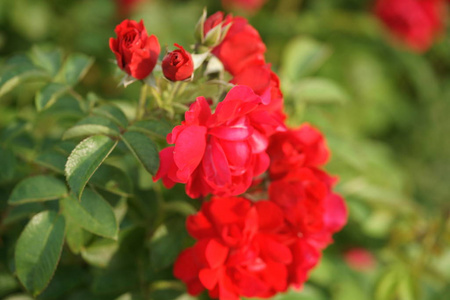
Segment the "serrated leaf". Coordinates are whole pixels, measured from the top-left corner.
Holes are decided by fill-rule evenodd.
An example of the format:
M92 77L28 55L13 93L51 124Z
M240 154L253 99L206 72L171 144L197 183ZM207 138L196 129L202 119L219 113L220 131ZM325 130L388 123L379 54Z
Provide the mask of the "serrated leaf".
M63 72L64 80L67 84L72 86L74 85L85 76L87 72L94 62L93 58L80 53L76 53L70 55L66 60L63 67Z
M331 80L324 78L308 78L297 82L294 86L293 96L297 100L313 104L338 103L345 103L350 97L339 85Z
M112 121L117 125L123 128L126 128L128 124L128 120L124 113L121 109L116 106L108 104L109 105L103 105L94 109L93 114L107 118Z
M134 132L130 131L122 135L122 139L127 146L133 154L144 167L150 174L155 175L158 170L159 166L159 154L155 144L149 137L142 133L138 132Z
M59 83L52 82L43 87L36 95L35 103L36 105L36 109L39 111L43 110L48 108L55 103L59 96L63 94L67 91L69 87L63 84Z
M22 63L20 64L15 64L8 66L6 66L0 77L0 97L10 91L18 85L23 82L29 79L48 78L48 76L45 71L35 66L30 63Z
M81 200L79 201L72 197L68 197L62 200L61 204L62 204L65 216L67 215L83 228L86 230L95 234L109 238L116 239L118 232L118 226L113 209L99 194L90 189L86 189L81 197Z
M167 134L168 134L172 131L172 127L167 121L163 120L142 120L144 121L139 121L134 123L132 126L128 127L129 132L130 131L136 131L144 133L149 135L158 137L164 139L166 139Z
M78 199L80 198L86 184L97 169L113 150L117 144L117 140L116 142L105 136L93 136L84 140L77 145L70 155L65 166L66 179L71 189Z
M327 46L309 38L296 38L289 43L286 48L282 60L282 73L291 80L295 81L304 76L309 74L319 68L331 54L330 50Z
M46 48L39 46L34 46L31 51L31 54L35 65L39 66L46 70L52 77L56 75L61 67L62 59L62 53L60 49L56 49Z
M119 129L114 123L104 117L90 116L83 119L76 123L76 125L68 129L63 135L62 139L64 140L72 138L77 138L95 135L100 135L117 136L120 134Z
M60 180L50 176L39 175L33 177L27 178L18 183L12 192L8 202L11 205L15 205L32 202L37 202L50 200L54 200L65 196L68 192L65 183Z
M124 172L120 169L113 166L107 164L103 164L95 173L90 180L90 184L105 190L112 193L122 196L129 197L132 193L132 183L130 177Z
M44 211L34 216L26 226L19 238L15 250L15 261L17 276L25 288L35 297L43 291L50 281L53 275L59 260L63 244L65 227L65 221L63 217L52 211Z

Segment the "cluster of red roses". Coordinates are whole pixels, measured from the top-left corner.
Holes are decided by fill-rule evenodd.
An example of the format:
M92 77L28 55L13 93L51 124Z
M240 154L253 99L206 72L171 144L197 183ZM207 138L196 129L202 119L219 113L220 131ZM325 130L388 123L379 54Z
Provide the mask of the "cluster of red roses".
M330 156L323 135L307 123L297 129L288 129L284 123L283 100L278 78L265 61L265 46L258 33L244 18L227 16L219 12L200 23L203 40L212 41L210 52L221 61L226 71L231 74L234 86L213 111L205 97L198 97L185 114L185 120L167 136L167 142L175 145L160 151L160 169L153 180L162 179L165 186L170 189L176 182L185 184L186 194L193 198L213 197L203 203L200 212L187 218L187 231L198 241L194 246L183 251L175 262L174 275L185 282L191 295L207 289L211 297L223 300L235 300L241 296L266 298L285 290L291 285L298 287L306 280L308 272L317 264L322 251L332 240L332 234L340 230L347 221L347 213L343 199L332 191L335 180L321 168ZM151 72L156 62L154 54L159 52L156 38L147 36L142 24L125 20L116 30L118 37L110 42L120 67L135 78L142 78L149 74L138 69L144 67ZM163 74L170 80L182 80L192 75L191 56L180 46L180 52L167 54L162 63ZM251 200L259 197L267 200Z

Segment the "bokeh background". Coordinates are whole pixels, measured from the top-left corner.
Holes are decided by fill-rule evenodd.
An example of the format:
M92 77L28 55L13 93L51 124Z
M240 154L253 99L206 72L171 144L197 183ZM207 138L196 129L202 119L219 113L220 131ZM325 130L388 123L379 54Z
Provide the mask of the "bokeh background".
M302 290L289 292L274 298L278 300L313 299L347 300L352 299L406 300L413 299L436 300L448 299L450 292L450 33L450 19L445 19L449 5L441 11L444 27L429 50L417 53L396 38L374 13L374 0L268 0L261 8L250 11L237 7L224 9L245 17L259 32L267 47L267 60L280 77L290 124L296 126L307 121L324 132L333 155L327 170L339 176L338 192L346 198L350 219L344 230L335 236L335 243L326 250L320 264L313 272ZM81 52L95 58L95 63L77 88L82 95L91 90L107 99L137 99L140 86L118 87L119 73L107 40L114 35L113 29L123 18L143 19L149 34L156 34L163 49L176 42L187 47L194 43L193 30L204 7L211 13L224 8L220 0L144 0L140 1L88 0L0 0L0 70L11 55L28 51L34 46L59 46L64 53ZM32 113L35 88L32 83L27 83L0 98L0 130L4 144L11 129ZM88 280L70 269L38 299L119 299L115 296L99 296L90 290ZM0 240L0 298L13 300L26 299L18 282L11 274L8 263L9 251ZM8 159L2 154L0 178L0 210L4 211L9 190L7 184L14 180L14 174L6 174ZM191 299L176 293L160 293L156 300ZM135 299L131 292L124 290L121 299ZM1 225L0 235L8 235L8 226ZM17 149L28 147L24 141ZM38 127L31 134L40 135Z

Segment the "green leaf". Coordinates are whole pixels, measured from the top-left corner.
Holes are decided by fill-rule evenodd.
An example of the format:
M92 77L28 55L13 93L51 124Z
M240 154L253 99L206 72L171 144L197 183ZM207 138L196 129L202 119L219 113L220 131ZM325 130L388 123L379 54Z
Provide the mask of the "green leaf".
M119 243L116 241L108 239L103 239L96 241L84 248L81 252L83 259L90 264L99 267L103 268L107 266L115 253L119 247Z
M331 53L330 49L326 46L312 39L301 37L303 38L297 38L291 41L286 48L282 60L282 73L290 79L295 81L301 77L309 74L318 69L325 61L329 57Z
M150 246L151 252L151 262L154 269L159 270L171 265L185 246L185 242L188 236L186 231L184 219L173 219L157 228L152 238Z
M86 189L83 194L80 201L78 201L72 197L68 197L62 200L62 205L64 210L64 214L68 216L83 228L88 231L101 236L109 238L116 239L118 232L118 226L113 209L99 194L90 189Z
M69 87L63 84L59 83L52 82L43 87L36 95L35 104L36 102L36 109L39 111L44 110L48 108L54 104L58 98L59 97L67 91Z
M139 121L134 123L134 124L127 129L130 131L135 131L144 133L153 136L164 139L166 139L167 134L168 134L172 131L172 127L171 126L167 121L163 120L142 120L144 121Z
M63 244L65 227L65 221L63 217L52 211L44 211L34 216L27 225L18 239L15 251L15 261L17 276L25 288L35 297L42 292L48 284L53 275L59 260Z
M294 87L293 95L296 101L297 100L313 104L336 103L344 103L350 98L348 94L337 84L331 80L323 78L307 78L309 79L304 79L296 83Z
M48 78L48 76L45 71L35 66L29 61L23 60L21 63L6 65L0 77L0 97L10 91L18 85L23 82L29 79Z
M117 126L113 122L103 117L91 116L81 120L74 126L68 129L64 134L62 138L65 140L66 139L83 137L95 135L100 135L117 136L120 134Z
M57 151L52 150L54 151L50 151L42 152L35 160L36 163L61 174L64 174L64 170L65 164L67 160L67 156Z
M52 77L56 75L61 67L62 59L62 53L60 49L56 49L46 48L39 46L34 46L31 51L32 58L35 65L39 66L46 70Z
M75 254L79 254L82 249L84 245L85 238L84 235L84 231L79 224L73 220L71 216L67 214L65 214L66 224L66 241L71 251Z
M12 207L8 212L6 216L2 221L2 225L9 225L27 218L29 218L34 215L44 210L46 208L45 207L42 203L38 203L34 202L35 203L28 203L17 206Z
M93 114L107 118L112 121L117 125L123 128L126 128L128 124L128 120L124 113L121 109L116 106L109 104L107 105L103 105L94 109Z
M149 137L142 133L138 132L127 132L122 135L122 139L127 146L133 154L144 167L150 174L155 175L158 170L159 166L159 154L155 144Z
M77 145L70 155L65 166L66 179L71 189L79 200L85 186L93 174L114 149L117 144L117 140L116 142L105 136L93 136L84 140Z
M67 84L72 86L74 85L85 76L87 72L93 63L94 59L88 56L79 53L75 53L70 55L65 62L63 68L63 73L64 79Z
M8 181L13 179L16 172L17 165L17 161L12 151L8 149L0 148L0 182Z
M102 164L92 177L89 183L109 192L122 196L127 197L131 196L132 192L132 183L130 177L124 172L120 169L116 167L106 164Z
M9 204L14 205L25 203L42 201L53 200L63 197L68 193L65 183L51 176L38 175L33 177L27 178L18 183L14 189L8 201Z

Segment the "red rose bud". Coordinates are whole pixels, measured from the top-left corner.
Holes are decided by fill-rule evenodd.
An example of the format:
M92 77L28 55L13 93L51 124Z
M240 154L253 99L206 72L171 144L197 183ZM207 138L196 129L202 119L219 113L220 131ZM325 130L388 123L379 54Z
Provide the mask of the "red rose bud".
M141 19L139 23L133 20L125 20L115 28L115 32L118 38L110 38L109 44L112 51L115 54L118 66L128 74L137 79L143 79L149 75L155 67L160 51L160 46L157 37L153 35L149 36L148 35Z
M185 80L190 78L194 70L194 66L193 62L192 57L189 53L185 51L183 47L177 44L173 44L180 49L167 53L162 62L162 69L165 77L172 81L180 81Z

